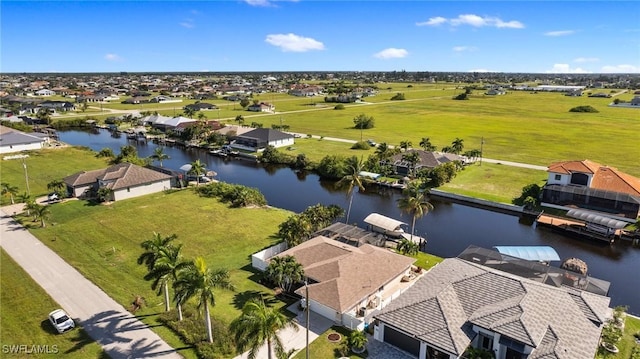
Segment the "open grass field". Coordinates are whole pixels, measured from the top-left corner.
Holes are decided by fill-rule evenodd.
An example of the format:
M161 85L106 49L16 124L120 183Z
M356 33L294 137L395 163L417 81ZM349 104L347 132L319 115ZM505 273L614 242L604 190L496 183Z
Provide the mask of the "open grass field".
M108 166L105 159L96 158L95 153L89 150L76 147L65 147L63 148L55 148L38 151L28 151L29 157L26 158L27 172L29 180L29 186L32 198L48 194L47 184L54 180L59 180L74 173L85 170L92 170ZM0 162L1 174L1 181L8 183L19 188L19 193L26 193L26 180L22 160L16 159L14 160L3 160ZM9 196L3 196L1 200L1 204L7 204L11 202Z
M31 232L117 301L127 307L135 294L146 297L147 306L137 313L143 321L151 325L172 346L180 348L185 345L166 327L158 326L158 314L164 310L163 299L150 289L150 283L143 280L146 270L135 261L142 252L140 242L152 238L154 230L164 235L178 234L177 243L182 243L185 260L202 255L212 268L229 268L232 283L237 287L235 292L220 290L216 292L216 305L212 310L212 315L226 324L238 316L245 301L260 292L270 294L270 290L256 282L260 277L250 268L250 255L278 241L273 235L279 226L291 213L280 209L230 209L216 200L198 197L190 189L167 194L161 193L114 203L110 205L89 205L83 201L73 200L51 205L51 225L41 228L29 218L22 217L25 225L31 227ZM185 349L183 354L190 358L195 356L193 350Z
M3 346L2 350L3 356L16 358L25 357L58 357L63 356L67 358L106 358L100 346L90 339L80 327L63 334L58 334L47 318L48 313L60 307L29 275L0 248L0 329L0 342ZM13 345L27 345L18 353L10 353L4 351ZM31 346L39 346L50 354L29 354L27 350L31 351L38 350Z
M462 171L450 182L438 188L440 190L491 201L511 204L513 199L519 197L524 186L534 183L543 186L547 178L547 172L538 170L503 165L484 162L482 165L476 164L467 167Z

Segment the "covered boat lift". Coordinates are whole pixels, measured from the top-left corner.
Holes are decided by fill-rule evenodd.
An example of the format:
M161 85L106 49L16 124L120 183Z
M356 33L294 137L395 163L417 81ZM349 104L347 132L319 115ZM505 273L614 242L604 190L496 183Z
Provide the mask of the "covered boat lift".
M560 258L557 252L551 246L494 246L493 248L502 254L526 260L548 263L552 261L560 261Z
M580 209L572 209L567 212L567 216L581 220L585 222L587 230L603 235L608 236L615 234L617 230L621 229L627 226L630 223L615 219L593 212Z
M372 231L382 233L391 237L400 238L405 233L401 225L406 225L406 223L382 215L377 213L372 213L364 219L365 223L369 224Z

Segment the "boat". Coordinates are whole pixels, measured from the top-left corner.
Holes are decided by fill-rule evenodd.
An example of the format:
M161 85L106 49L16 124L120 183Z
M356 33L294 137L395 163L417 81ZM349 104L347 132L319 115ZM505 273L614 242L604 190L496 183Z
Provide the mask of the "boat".
M209 151L210 154L221 157L226 157L229 155L226 152L221 149L214 149Z

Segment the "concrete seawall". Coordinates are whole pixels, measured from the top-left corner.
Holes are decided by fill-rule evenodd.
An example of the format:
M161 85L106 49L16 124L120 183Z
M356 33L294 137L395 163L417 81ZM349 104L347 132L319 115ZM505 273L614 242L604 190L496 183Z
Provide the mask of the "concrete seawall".
M495 202L452 193L434 189L430 190L430 191L430 196L437 198L444 198L451 201L471 206L489 210L507 214L519 216L523 214L530 214L524 210L522 206L518 206L509 204Z

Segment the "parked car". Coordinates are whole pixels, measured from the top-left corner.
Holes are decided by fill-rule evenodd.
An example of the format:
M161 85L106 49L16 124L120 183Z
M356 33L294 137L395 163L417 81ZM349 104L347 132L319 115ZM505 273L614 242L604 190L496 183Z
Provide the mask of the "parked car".
M75 323L63 309L58 309L51 312L48 317L51 323L59 333L63 333L74 328L75 327Z
M59 195L56 193L50 193L48 196L48 202L52 202L60 200Z
M376 142L371 139L368 139L367 142L370 146L375 147L377 145Z

